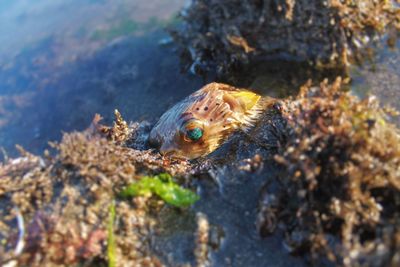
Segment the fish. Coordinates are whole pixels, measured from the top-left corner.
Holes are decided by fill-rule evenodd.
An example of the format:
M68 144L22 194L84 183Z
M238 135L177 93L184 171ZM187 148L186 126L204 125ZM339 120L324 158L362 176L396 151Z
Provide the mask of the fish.
M245 89L240 89L226 84L214 82L206 85L176 104L162 115L149 134L149 143L154 147L158 148L161 154L168 157L192 160L197 158L206 156L215 150L222 144L227 141L232 134L238 130L247 130L253 126L262 112L261 96L255 93Z

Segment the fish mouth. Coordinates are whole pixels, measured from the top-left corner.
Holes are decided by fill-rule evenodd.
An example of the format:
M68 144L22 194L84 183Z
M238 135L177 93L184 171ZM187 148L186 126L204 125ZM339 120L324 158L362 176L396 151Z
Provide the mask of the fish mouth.
M190 158L183 155L177 150L175 145L161 136L161 135L157 133L157 131L153 129L150 133L148 140L148 142L149 146L158 150L163 157L173 158L178 159L186 160Z
M186 157L179 152L180 151L176 149L174 145L167 143L163 143L159 149L161 155L165 157L179 159L188 159L188 157Z
M189 158L182 155L178 153L177 152L176 150L172 150L170 151L160 151L160 152L163 156L164 157L176 159L183 160L188 160Z

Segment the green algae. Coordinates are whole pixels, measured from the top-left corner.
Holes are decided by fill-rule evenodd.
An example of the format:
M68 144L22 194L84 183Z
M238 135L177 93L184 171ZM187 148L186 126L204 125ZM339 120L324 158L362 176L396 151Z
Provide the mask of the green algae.
M95 41L105 40L108 41L112 40L116 38L146 32L165 27L172 26L176 26L180 21L176 14L167 19L160 19L154 16L150 17L147 21L143 22L137 21L133 19L129 18L124 18L115 24L103 29L98 29L93 32L90 36L91 39Z
M94 32L91 37L94 40L111 40L117 37L123 36L136 33L140 28L140 24L137 22L133 20L129 19L124 19L118 23L114 26L107 29L99 29Z
M142 177L139 181L129 185L121 191L119 195L124 198L139 196L145 196L149 197L154 194L155 194L165 201L167 203L177 207L186 207L191 205L195 203L199 198L196 194L189 190L185 189L173 182L171 175L165 173L161 173L163 174L156 175L152 177L148 176Z
M397 173L400 155L398 129L390 123L388 115L372 97L362 101L339 89L339 83L332 87L323 82L319 88L304 86L298 97L281 101L274 111L274 117L258 126L265 127L276 125L280 145L275 160L283 166L283 172L277 178L278 189L265 197L260 209L259 229L268 227L268 217L271 223L278 223L285 234L286 245L292 253L308 253L315 261L327 257L337 263L350 266L358 261L370 260L378 263L394 261L398 250L399 226L399 182ZM52 145L55 150L54 156L46 154L41 158L22 151L21 158L14 160L10 159L0 166L1 229L0 234L1 239L11 240L17 233L10 222L16 220L7 211L17 205L27 222L25 242L29 245L16 260L21 265L41 266L54 264L75 265L118 264L148 266L149 261L156 266L162 262L162 257L148 246L155 237L156 221L153 216L159 216L161 209L166 212L174 210L161 202L147 197L153 194L173 206L186 207L198 200L198 196L174 182L172 177L180 178L186 175L192 178L190 162L167 160L153 150L137 150L134 143L143 139L138 136L138 124L127 124L116 111L116 120L112 128L99 125L100 116L96 116L92 126L86 131L65 134L61 142ZM7 248L0 248L0 256L8 261L12 252ZM264 131L265 139L271 138L271 131ZM119 196L129 198L127 202L114 198ZM243 227L254 227L251 222ZM358 258L349 258L350 253ZM256 194L251 190L246 194ZM272 194L276 194L274 203ZM166 266L177 266L172 263Z
M114 224L116 215L115 206L115 201L112 201L112 202L109 209L109 215L108 230L107 246L108 266L111 267L115 267L116 265L116 244L114 232Z
M1 264L14 262L18 265L24 266L28 265L33 266L84 265L97 266L106 264L145 266L149 264L161 264L159 260L150 249L148 240L155 224L155 218L149 211L146 198L136 196L131 202L115 200L115 207L109 206L114 200L117 192L145 174L167 172L175 175L185 173L185 163L165 167L159 154L149 151L139 151L117 143L126 137L126 124L122 119L117 121L107 134L99 130L98 115L93 124L87 131L65 134L61 142L51 144L54 150L54 157L47 153L42 158L23 151L20 158L8 160L0 165L0 240L6 240L9 246L0 246ZM24 218L25 224L24 248L19 256L14 258L15 238L18 234L18 229L14 226L15 216L11 211L17 206Z

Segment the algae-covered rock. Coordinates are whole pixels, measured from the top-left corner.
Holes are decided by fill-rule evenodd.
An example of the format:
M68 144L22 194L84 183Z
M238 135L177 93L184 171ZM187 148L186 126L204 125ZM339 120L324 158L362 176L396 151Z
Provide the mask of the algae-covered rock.
M151 127L146 123L126 123L117 111L113 127L100 126L98 115L86 131L66 133L60 143L51 143L54 151L39 157L21 150L21 158L5 160L0 166L0 258L3 265L59 266L83 264L90 266L112 265L143 266L177 266L181 265L216 266L222 262L233 262L232 266L270 262L287 266L293 264L293 258L281 261L262 248L276 249L273 254L285 253L273 242L260 240L255 233L254 221L256 217L258 193L262 192L257 222L258 231L264 236L281 230L285 233L286 247L295 254L311 255L314 262L323 262L328 259L340 265L354 266L358 264L373 266L399 264L400 211L400 138L398 128L391 124L388 110L381 108L373 97L362 100L340 90L340 81L332 85L323 82L320 87L304 86L296 98L278 101L264 112L253 130L236 135L207 160L190 162L170 159L147 147L146 140ZM172 183L171 177L159 173L170 173L180 184L193 185L186 178L202 177L199 187L200 198L192 209L184 210L165 205L160 198L177 206L182 206L173 195L185 196L183 205L198 200L196 196ZM257 259L250 259L254 253L260 254ZM271 257L261 262L260 257ZM173 185L165 190L166 185Z
M357 97L340 90L340 79L331 86L324 82L318 87L304 86L296 99L286 102L282 109L283 117L287 118L287 141L279 154L275 156L276 161L285 166L285 171L274 181L269 181L260 203L258 226L261 233L266 235L274 231L278 223L284 229L287 248L294 253L309 252L317 262L321 255L340 265L351 266L400 266L400 134L399 129L389 121L391 113L380 107L378 102L373 96L360 101Z
M390 27L399 27L399 10L395 1L381 0L377 1L363 0L358 1L332 0L327 1L313 0L219 0L193 0L189 6L182 11L183 27L173 32L176 42L181 45L182 56L188 68L195 72L203 72L209 70L217 70L220 74L233 70L244 64L267 57L281 57L333 66L342 66L348 63L348 56L356 58L361 51L373 39Z
M149 244L155 221L148 207L148 198L140 196L123 201L118 199L118 193L127 185L137 181L145 174L164 172L183 175L189 168L188 162L165 162L158 153L148 150L139 151L119 144L134 135L135 129L140 129L134 124L128 127L118 112L116 122L112 129L99 125L99 116L96 116L92 126L86 131L65 134L61 142L52 144L55 150L54 157L46 153L44 157L35 156L23 151L21 158L8 160L0 165L0 256L1 264L12 264L9 266L62 266L83 263L93 266L105 265L111 257L120 265L131 266L160 266L160 262L150 249ZM113 234L114 251L112 255L106 253L111 234ZM114 227L110 227L110 210L116 215L112 216ZM153 201L153 208L161 205L157 201ZM110 205L115 205L112 210Z

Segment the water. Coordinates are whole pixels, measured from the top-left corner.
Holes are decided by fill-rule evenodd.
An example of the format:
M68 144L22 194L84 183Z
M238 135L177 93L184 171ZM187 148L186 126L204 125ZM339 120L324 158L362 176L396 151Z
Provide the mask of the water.
M59 140L63 131L81 130L88 126L95 113L100 113L107 121L111 120L114 108L118 108L127 120L155 119L169 106L201 85L200 78L181 74L178 59L171 47L164 47L158 44L168 35L160 29L174 22L177 13L184 3L184 0L164 1L92 1L55 1L44 0L35 2L6 0L1 2L0 11L0 105L0 144L10 156L17 155L13 145L20 144L30 152L41 153L46 148L48 140Z
M28 0L2 0L0 6L0 88L0 144L11 157L17 155L14 146L18 143L33 153L41 153L47 146L48 140L59 140L63 131L81 130L87 127L95 113L100 113L107 121L111 120L114 108L118 108L127 120L138 120L143 119L154 120L173 103L200 87L204 82L198 77L181 73L177 56L172 45L166 47L159 44L169 36L161 29L176 22L176 15L181 7L185 4L184 0L163 1L93 0L82 0L57 1L43 0L32 2ZM382 47L379 53L370 61L351 70L354 91L363 97L368 91L381 97L383 102L399 108L397 84L399 84L399 52ZM298 86L311 77L318 80L326 76L335 77L332 73L316 73L305 66L282 62L274 62L260 68L256 67L243 77L239 77L239 85L252 87L261 93L281 97L295 93Z
M204 84L203 78L181 73L178 56L172 44L161 45L169 36L161 29L176 22L175 14L185 4L185 0L155 0L151 1L137 0L71 0L67 1L37 0L33 5L31 0L2 0L0 6L0 144L7 155L16 156L15 144L19 144L29 151L40 154L48 147L46 142L60 139L63 132L85 129L90 123L95 113L100 113L109 124L112 120L114 108L119 109L125 119L133 121L147 120L154 122L169 107ZM216 174L216 179L221 179L225 190L222 194L216 186L207 181L201 181L202 199L194 208L193 212L200 211L208 216L212 224L223 226L226 237L225 245L214 256L216 267L226 264L227 257L232 266L302 266L302 260L288 255L282 245L282 241L277 235L262 241L257 235L254 225L258 196L247 192L257 192L266 178L256 175L251 179L239 174L227 172ZM378 54L361 66L352 67L349 74L353 79L351 88L355 94L362 96L372 93L376 94L383 102L399 108L400 55L397 49L391 50L382 45ZM319 80L326 76L335 77L339 73L316 73L303 65L280 61L253 67L236 79L238 85L250 86L261 93L279 97L295 94L299 85L303 84L309 77ZM159 237L160 254L166 258L171 254L178 263L190 260L191 252L186 246L194 228L194 214L188 214L192 229L169 229L172 233ZM186 225L188 217L172 215L170 224Z
M382 105L388 105L400 111L400 91L398 90L400 82L400 47L397 35L395 35L394 45L391 47L386 44L390 41L387 36L377 47L378 51L361 65L352 67L350 76L353 80L351 89L357 96L364 97L371 94L376 95L380 101ZM398 117L396 120L397 125L400 125L400 121Z

